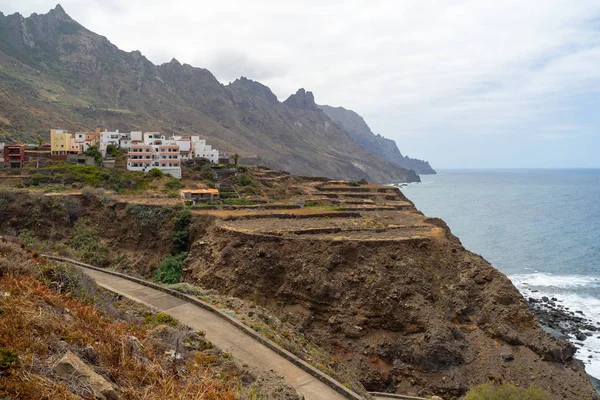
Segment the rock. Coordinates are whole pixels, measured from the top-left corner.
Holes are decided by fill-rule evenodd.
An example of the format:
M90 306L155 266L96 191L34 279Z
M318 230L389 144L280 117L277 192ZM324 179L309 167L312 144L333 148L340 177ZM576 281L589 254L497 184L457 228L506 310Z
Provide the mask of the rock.
M549 302L549 298L547 296L543 296L542 299L543 302L547 303Z
M529 297L528 301L531 303L540 303L540 300L534 299L536 298Z
M68 351L58 362L54 367L54 371L59 378L66 380L76 379L84 385L92 390L95 398L103 400L118 400L119 398L117 391L105 378L98 374L74 353Z
M509 362L514 360L514 355L512 353L506 352L502 354L502 357L505 362Z
M575 335L576 339L580 341L585 341L587 338L588 337L584 334L580 332L576 332Z

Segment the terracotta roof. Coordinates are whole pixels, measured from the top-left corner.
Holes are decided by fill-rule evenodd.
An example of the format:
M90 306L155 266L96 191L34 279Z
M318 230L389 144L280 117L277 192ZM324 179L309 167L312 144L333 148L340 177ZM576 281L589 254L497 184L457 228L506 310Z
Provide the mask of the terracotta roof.
M180 193L200 194L217 194L220 192L216 189L181 189Z

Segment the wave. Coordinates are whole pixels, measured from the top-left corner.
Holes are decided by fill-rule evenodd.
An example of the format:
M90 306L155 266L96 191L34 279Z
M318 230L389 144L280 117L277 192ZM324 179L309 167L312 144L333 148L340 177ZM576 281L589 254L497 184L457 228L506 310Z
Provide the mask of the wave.
M588 319L591 325L600 326L600 298L593 296L584 296L576 292L591 288L600 288L600 281L599 277L583 276L557 275L545 273L534 273L532 274L517 274L509 277L525 298L533 297L539 300L544 296L558 299L557 303L572 312L579 311L583 313L582 317ZM600 332L590 332L593 334L581 343L571 334L569 340L579 348L575 356L583 363L588 374L600 380Z
M547 273L535 273L531 274L519 274L508 276L516 287L522 287L550 288L561 289L571 289L587 287L592 288L600 288L600 278L591 276L567 275L555 275Z

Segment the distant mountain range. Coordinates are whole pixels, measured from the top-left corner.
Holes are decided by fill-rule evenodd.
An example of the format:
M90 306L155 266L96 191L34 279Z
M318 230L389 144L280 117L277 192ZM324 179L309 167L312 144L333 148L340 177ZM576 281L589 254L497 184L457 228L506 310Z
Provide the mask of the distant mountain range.
M46 14L34 14L26 18L17 13L6 16L0 12L0 142L35 142L38 136L47 137L50 128L77 130L91 129L97 126L122 130L161 131L168 135L197 133L205 137L218 149L258 158L263 165L302 175L315 175L349 179L365 178L374 182L410 182L419 180L417 173L434 173L428 163L403 157L394 142L372 133L361 117L351 111L316 105L313 94L302 89L281 103L268 87L243 77L228 85L223 85L207 70L180 63L176 60L155 66L138 51L128 52L120 50L105 38L90 31L75 21L59 5Z

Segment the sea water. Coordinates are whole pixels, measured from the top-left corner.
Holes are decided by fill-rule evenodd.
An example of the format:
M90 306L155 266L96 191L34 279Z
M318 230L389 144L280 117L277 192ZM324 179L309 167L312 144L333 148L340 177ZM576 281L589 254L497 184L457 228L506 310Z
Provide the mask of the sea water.
M582 170L443 170L437 175L422 175L423 182L400 187L404 194L427 216L442 218L467 249L483 256L495 267L507 275L526 298L543 296L556 297L561 305L573 311L582 311L596 326L600 319L600 170ZM600 379L600 331L582 342L570 338L579 348L576 357L585 363L588 374Z

